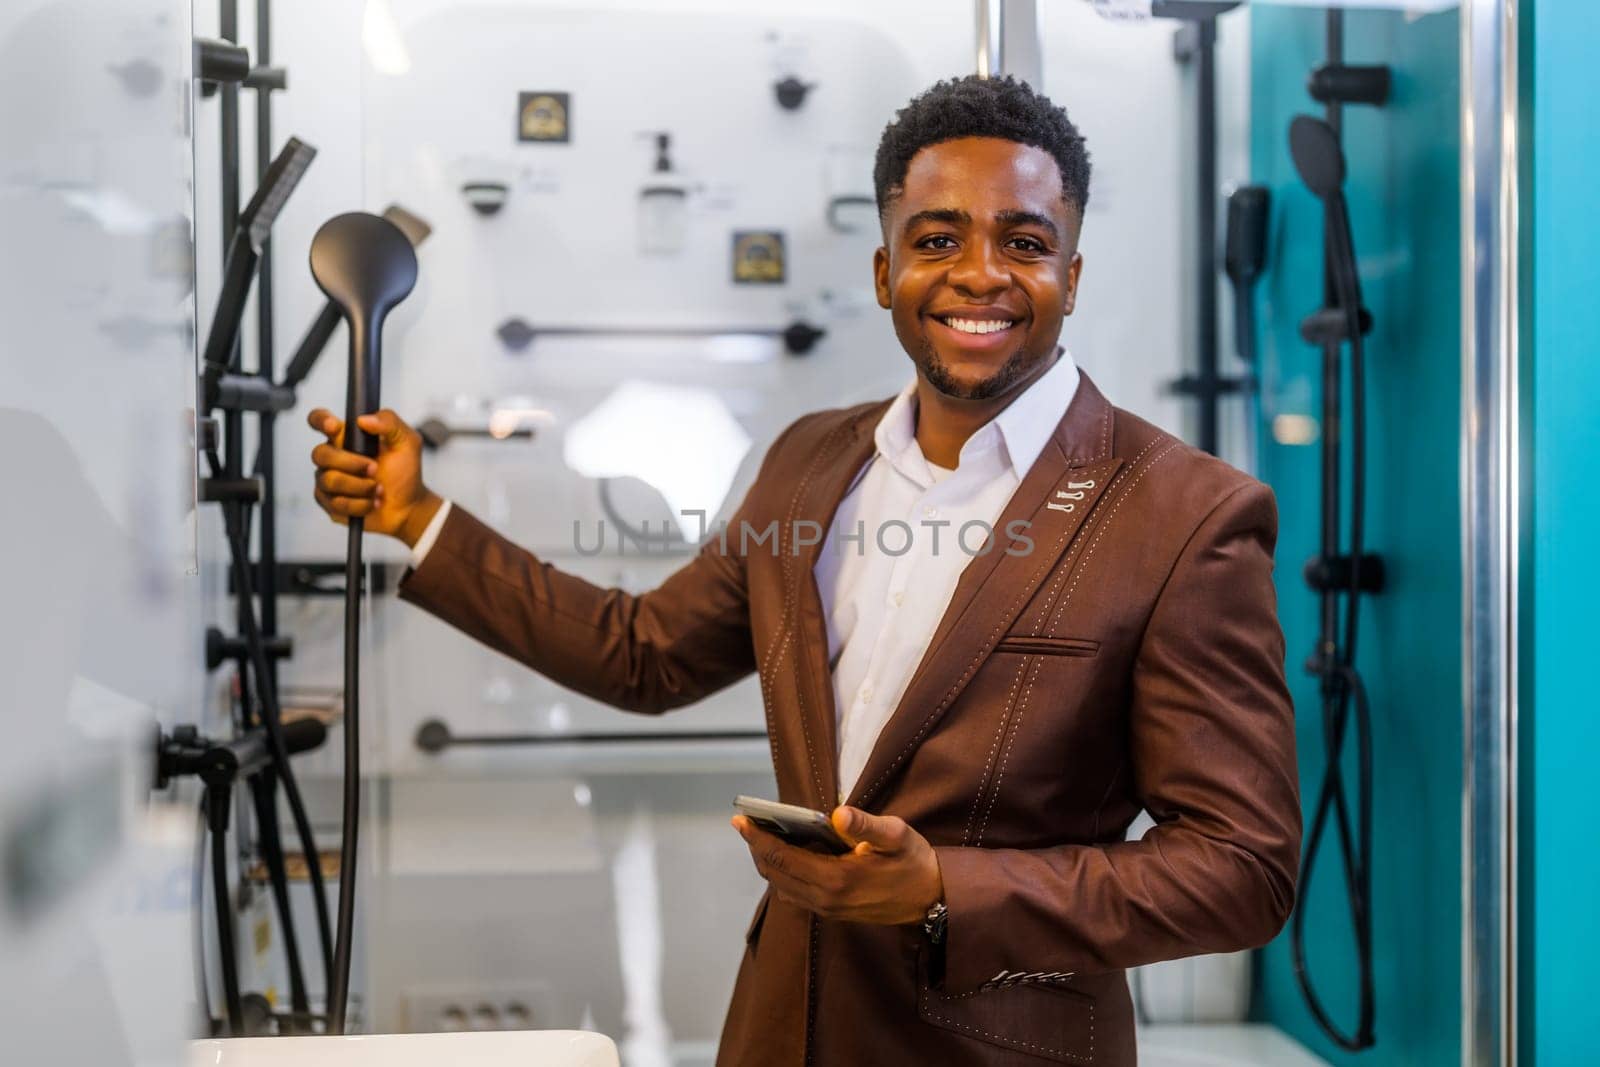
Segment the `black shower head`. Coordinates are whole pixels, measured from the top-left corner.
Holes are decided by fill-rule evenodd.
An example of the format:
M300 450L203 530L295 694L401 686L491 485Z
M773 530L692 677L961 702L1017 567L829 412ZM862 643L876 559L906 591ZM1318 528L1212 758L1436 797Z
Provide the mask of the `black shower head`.
M1344 156L1337 135L1325 121L1311 116L1300 115L1292 120L1289 134L1291 155L1299 175L1314 195L1322 200L1339 191L1344 181L1346 169Z
M297 347L286 368L282 384L292 389L297 388L310 372L335 331L340 317L339 307L331 301L326 303ZM383 218L397 226L415 248L420 246L433 230L428 222L399 205L392 204L383 211Z
M396 225L382 218L361 211L338 215L320 227L311 244L310 265L316 283L345 317L351 343L346 411L346 448L375 457L378 443L356 424L357 416L378 410L383 322L390 310L409 295L417 281L418 265L413 245Z
M351 212L334 217L322 226L312 240L309 265L320 289L352 319L360 318L374 324L410 293L417 279L417 259L411 243L397 226L378 216L362 212Z
M231 372L248 294L258 266L262 249L280 212L317 153L315 148L291 136L263 175L256 191L240 215L225 256L222 284L202 355L203 372L202 405L207 413L215 408L219 400L218 385L224 375Z

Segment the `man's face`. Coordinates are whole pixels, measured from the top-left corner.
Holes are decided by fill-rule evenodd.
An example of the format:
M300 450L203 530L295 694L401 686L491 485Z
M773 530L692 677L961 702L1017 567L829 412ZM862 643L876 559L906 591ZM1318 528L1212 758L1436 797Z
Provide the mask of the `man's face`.
M921 149L912 157L901 194L889 204L885 221L885 246L876 251L874 265L878 302L891 311L896 334L924 378L945 396L980 401L1000 396L1031 380L1052 360L1064 317L1072 312L1082 259L1076 252L1079 221L1064 199L1059 167L1042 149L1001 139L973 137L944 142Z

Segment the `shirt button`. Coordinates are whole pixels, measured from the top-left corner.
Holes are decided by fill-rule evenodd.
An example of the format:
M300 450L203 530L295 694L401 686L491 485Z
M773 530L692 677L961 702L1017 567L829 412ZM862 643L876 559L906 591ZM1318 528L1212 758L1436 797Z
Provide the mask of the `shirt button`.
M931 519L936 517L938 513L938 508L931 506L926 506L923 510L923 516L926 518Z
M903 604L904 593L898 591L891 594L889 601L890 607L899 607Z
M872 687L869 683L868 685L863 685L859 691L859 699L862 704L870 704L872 699L873 693Z

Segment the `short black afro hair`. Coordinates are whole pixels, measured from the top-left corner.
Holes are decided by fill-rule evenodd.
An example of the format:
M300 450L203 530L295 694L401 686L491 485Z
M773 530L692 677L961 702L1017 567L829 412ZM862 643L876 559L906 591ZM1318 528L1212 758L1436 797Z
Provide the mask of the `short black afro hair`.
M1065 199L1082 215L1089 193L1090 163L1084 140L1063 109L1025 83L1008 76L990 78L973 75L937 83L911 101L885 128L876 155L874 170L875 197L881 219L890 201L900 193L911 159L921 149L941 142L968 137L993 137L1036 147L1050 154L1059 166Z

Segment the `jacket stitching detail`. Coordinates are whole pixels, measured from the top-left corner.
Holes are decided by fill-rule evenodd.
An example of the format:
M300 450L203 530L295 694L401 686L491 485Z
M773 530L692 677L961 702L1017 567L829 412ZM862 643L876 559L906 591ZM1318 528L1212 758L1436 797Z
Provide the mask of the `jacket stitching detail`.
M1006 1046L1021 1047L1080 1062L1092 1062L1094 1058L1094 1040L1095 1004L1092 999L1086 1002L1089 1014L1089 1052L1085 1054L1063 1049L1057 1049L1009 1036L992 1033L984 1029L957 1021L936 1013L930 1005L930 988L925 986L922 992L922 1007L924 1014L942 1024L996 1041Z
M1037 678L1039 661L1034 658L1025 658L1023 662L1031 666L1021 700L1016 709L1011 728L1010 736L1006 742L994 788L990 795L988 807L974 843L975 847L980 845L990 817L994 810L1003 782L1004 771L1011 751L1020 732L1020 726L1034 683Z
M1103 536L1112 524L1123 503L1131 496L1133 491L1142 479L1180 445L1180 441L1173 439L1164 449L1153 456L1149 462L1122 492L1111 511L1097 529L1079 566L1075 567L1072 580L1058 604L1052 607L1050 624L1052 628L1059 624L1061 616L1070 600Z
M994 977L984 982L975 989L960 994L940 993L941 998L947 1002L957 1001L986 993L1019 985L1043 984L1053 987L1067 987L1077 972L1013 972L1003 970Z
M910 752L914 749L936 718L941 715L956 692L962 687L988 655L1004 626L1002 621L996 625L962 674L935 706L903 749L870 786L860 794L859 802L863 803L875 793ZM1022 604L1028 594L1028 589L1034 587L1037 580L1044 573L1042 569L1025 584L1023 590L1001 615L1010 616ZM1064 531L1052 547L1049 556L1053 561L1073 532L1070 528Z
M769 643L768 655L770 671L764 668L761 675L763 698L774 765L778 765L776 732L772 719L771 687L776 677L776 671L788 649L796 627L796 584L794 580L793 554L784 551L784 531L780 528L778 536L778 549L782 556L782 571L785 587L783 612L778 631ZM785 525L791 528L800 506L800 502L835 440L851 424L847 421L839 423L824 439L791 499ZM794 687L800 710L799 722L806 747L813 784L817 787L819 800L825 800L832 795L822 784L807 720L803 683ZM775 657L772 649L777 644Z
M970 841L973 825L989 784L991 772L1012 711L1016 694L1029 661L1025 656L1021 661L1008 693L1000 723L985 764L983 773L963 835L962 841L963 847Z
M1016 706L1015 715L1010 726L1011 733L1006 742L993 789L990 793L987 807L976 837L973 841L974 846L980 845L989 820L996 806L1003 783L1004 771L1020 730L1021 722L1034 684L1038 675L1036 657L1024 658L1024 664L1031 666L1020 704ZM1170 444L1167 449L1156 455L1144 469L1122 490L1105 520L1097 525L1094 536L1083 558L1085 567L1105 529L1110 525L1120 507L1140 481L1172 448ZM1076 585L1077 579L1076 575L1062 602L1064 606ZM1063 572L1077 568L1069 565Z
M1054 605L1056 594L1067 577L1075 568L1077 560L1082 551L1080 547L1061 566L1041 604L1032 629L1037 633L1048 632L1040 629ZM1140 463L1155 444L1161 441L1163 437L1157 437L1147 444L1134 458L1125 469L1119 472L1105 490L1105 496L1109 497L1114 489L1120 494L1124 483L1138 468ZM1096 522L1095 526L1097 531L1103 523Z
M1101 444L1096 454L1092 455L1075 455L1066 457L1069 464L1081 464L1104 460L1110 453L1112 425L1115 407L1108 402L1104 404L1101 420Z

